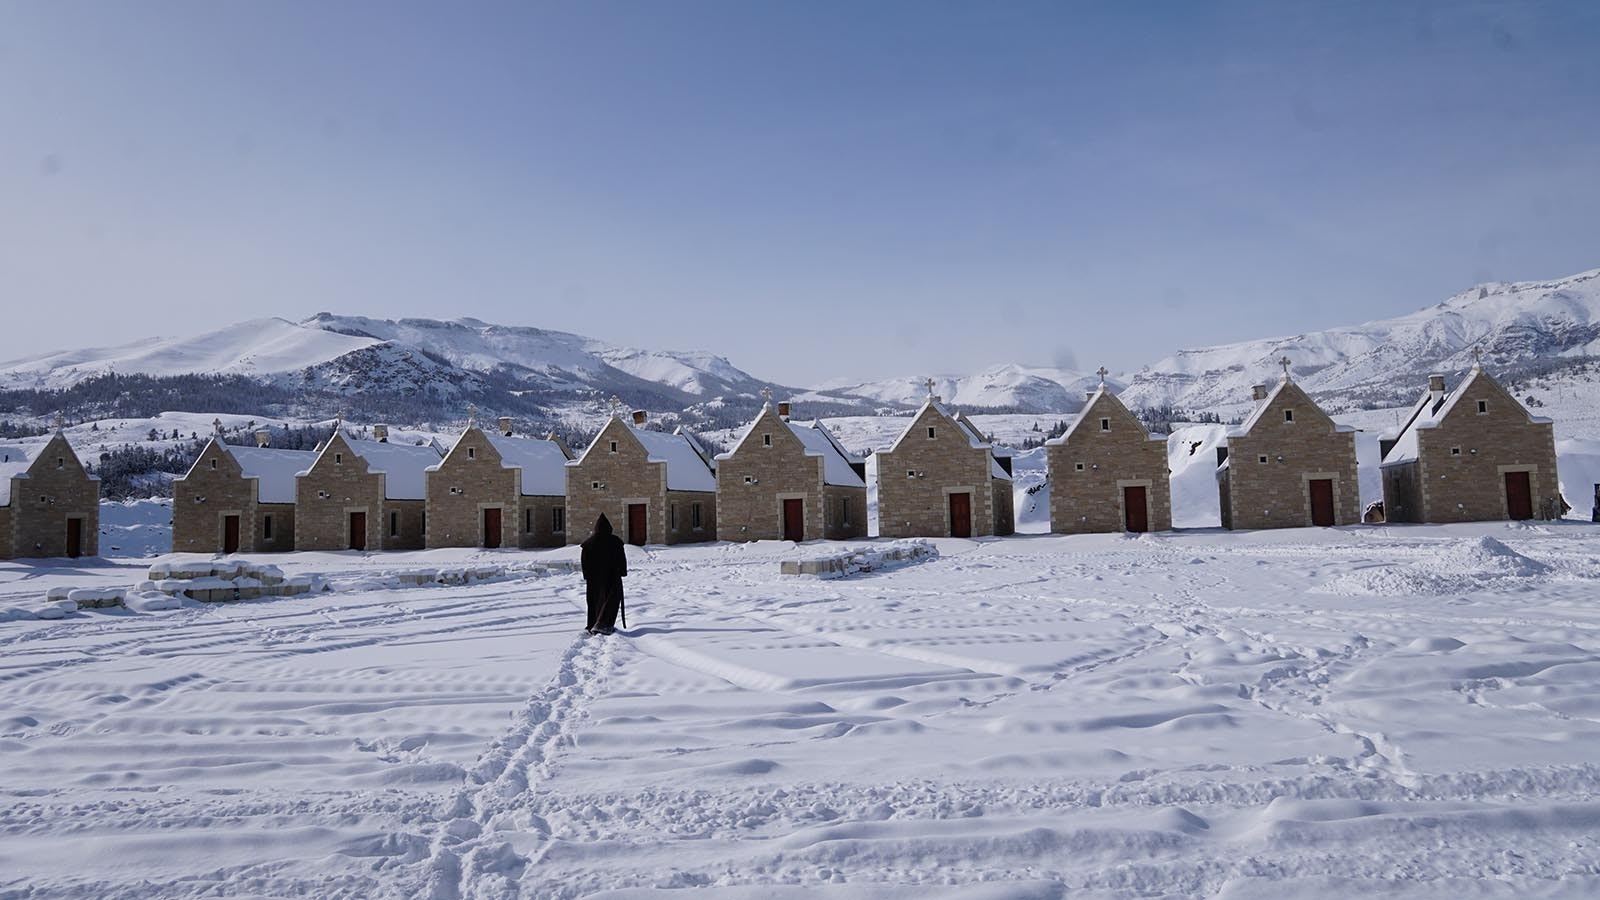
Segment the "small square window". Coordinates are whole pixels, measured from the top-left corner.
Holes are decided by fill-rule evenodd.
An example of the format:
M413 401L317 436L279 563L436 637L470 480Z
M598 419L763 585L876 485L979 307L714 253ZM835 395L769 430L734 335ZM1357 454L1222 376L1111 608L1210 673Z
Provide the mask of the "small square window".
M1110 418L1100 418L1100 431L1110 431Z
M1284 410L1284 422L1294 422L1294 412L1291 408Z
M552 530L557 533L564 533L565 527L564 507L556 507L552 509Z
M763 434L763 446L768 447L772 447L772 438L771 434Z
M1486 414L1488 411L1486 400L1479 400L1477 403L1477 410L1479 414Z
M591 484L592 489L598 490L602 488L602 482L597 481L593 481Z
M273 517L270 515L266 515L263 520L263 535L264 539L271 540L273 537Z
M467 455L468 459L475 459L475 448L468 447L467 450Z
M677 526L676 518L677 504L671 504L669 507L669 522L668 520L669 529L675 530Z
M524 530L527 532L532 532L534 527L534 510L530 508L525 511L525 523Z
M915 470L907 470L906 477L909 479L913 479L917 476Z
M210 468L214 470L218 468L218 462L215 458L210 461Z
M64 469L64 458L58 457L56 461L56 469Z
M846 497L841 499L841 516L843 525L848 525L851 523L850 512L850 498Z
M694 529L698 529L702 528L702 507L700 503L693 503L691 506L691 524Z
M335 453L335 464L342 464L342 453Z
M1461 456L1461 447L1452 447L1450 450L1450 456Z
M1268 455L1258 455L1258 461L1260 464L1264 464L1268 463Z
M927 427L927 437L930 439L935 439L936 432L934 427Z
M1080 472L1085 470L1085 464L1081 462L1077 462L1074 467L1076 471L1080 471Z
M609 453L618 453L618 441L609 441Z
M752 484L756 483L756 478L752 475L744 475L744 483L748 484Z
M389 523L389 533L391 537L398 536L399 532L398 514L391 511Z

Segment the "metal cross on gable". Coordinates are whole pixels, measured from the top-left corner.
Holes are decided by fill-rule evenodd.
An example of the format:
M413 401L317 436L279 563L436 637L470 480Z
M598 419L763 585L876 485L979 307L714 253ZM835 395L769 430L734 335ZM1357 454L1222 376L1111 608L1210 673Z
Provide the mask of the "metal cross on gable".
M1289 358L1285 355L1280 358L1278 362L1283 369L1285 379L1289 379L1291 362Z
M1099 382L1102 387L1106 384L1106 376L1110 373L1103 365L1095 372L1099 377Z
M929 398L933 397L936 384L935 380L931 377L927 377L924 383Z
M621 406L621 399L614 395L609 400L609 405L610 413L613 418L617 416Z
M468 421L467 423L469 427L474 423L477 411L475 404L469 404L468 411Z
M1483 355L1482 346L1475 346L1471 350L1471 354L1474 360L1474 365L1481 367Z
M761 395L765 403L770 403L773 395L773 390L769 387L764 387L761 391Z

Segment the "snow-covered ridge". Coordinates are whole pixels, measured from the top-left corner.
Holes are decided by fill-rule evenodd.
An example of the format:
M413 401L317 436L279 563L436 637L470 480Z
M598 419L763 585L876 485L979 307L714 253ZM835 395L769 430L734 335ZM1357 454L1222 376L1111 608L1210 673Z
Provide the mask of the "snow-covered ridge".
M1249 405L1250 386L1268 379L1277 371L1276 360L1287 354L1298 382L1316 397L1356 404L1410 391L1430 372L1460 373L1471 366L1474 347L1482 350L1489 365L1500 372L1543 360L1584 357L1600 352L1600 268L1557 280L1484 284L1407 315L1358 325L1181 351L1134 372L1123 400L1133 405L1176 405L1187 409L1232 412Z
M947 375L933 376L934 392L950 404L962 408L1013 408L1026 412L1072 412L1082 407L1087 393L1098 385L1098 376L1068 369L999 364L967 376ZM867 399L890 405L917 408L927 396L926 376L910 376L857 384L835 379L817 390Z

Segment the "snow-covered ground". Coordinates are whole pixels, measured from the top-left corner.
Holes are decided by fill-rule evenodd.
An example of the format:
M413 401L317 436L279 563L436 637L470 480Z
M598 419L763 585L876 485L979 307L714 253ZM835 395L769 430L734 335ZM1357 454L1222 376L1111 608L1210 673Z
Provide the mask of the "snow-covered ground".
M1502 524L1430 526L935 541L936 558L831 581L779 575L779 562L839 549L774 543L632 550L627 629L607 639L580 636L582 584L574 575L528 572L529 563L572 560L574 551L296 554L270 558L290 575L323 574L338 592L146 613L93 609L59 620L0 623L0 897L646 897L685 887L711 897L1428 897L1595 897L1600 884L1600 526ZM143 577L148 559L0 563L0 606L35 603L50 586L127 587ZM395 589L385 571L465 565L521 568L489 583Z

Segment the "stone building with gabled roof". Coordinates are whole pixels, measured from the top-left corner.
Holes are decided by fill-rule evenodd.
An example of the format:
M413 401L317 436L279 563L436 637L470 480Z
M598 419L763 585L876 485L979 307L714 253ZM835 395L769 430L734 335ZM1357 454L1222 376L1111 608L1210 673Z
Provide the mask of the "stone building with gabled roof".
M1252 388L1256 406L1241 425L1229 430L1226 447L1219 449L1218 481L1222 526L1231 529L1258 529L1355 524L1362 521L1354 427L1336 424L1289 376L1287 359L1281 360L1285 373L1279 384L1269 392L1263 384Z
M973 537L1011 534L1014 530L1012 476L993 447L970 421L946 408L933 393L929 379L929 397L891 447L874 455L877 467L879 535L885 537Z
M270 448L268 431L257 431L255 447L231 446L221 440L221 422L213 424L216 432L200 453L187 473L173 482L172 552L216 553L253 552L281 552L295 550L296 475L316 462L316 452Z
M525 548L562 546L566 541L565 503L566 463L572 458L564 443L554 439L539 439L513 434L510 418L501 418L492 432L470 422L444 458L425 470L427 506L426 547L514 547Z
M819 421L798 423L791 420L789 402L779 402L775 410L768 401L729 452L717 455L717 519L720 538L733 541L790 540L797 542L822 539L837 540L866 537L867 533L865 462L845 449Z
M1444 375L1430 375L1429 384L1398 431L1380 436L1385 517L1388 522L1447 522L1560 518L1564 508L1559 487L1552 420L1534 416L1477 363L1458 387L1447 391Z
M1166 435L1151 435L1145 425L1102 382L1065 433L1046 442L1051 530L1057 533L1131 532L1166 531L1173 527Z
M406 550L424 548L426 528L426 470L443 458L437 444L410 445L389 442L387 426L374 427L376 440L352 440L339 428L318 453L310 467L296 474L295 546L297 550Z
M89 473L63 434L58 421L56 432L41 446L33 447L17 444L0 444L0 558L31 558L98 556L98 533L100 490L99 478Z
M716 486L715 463L703 446L681 427L671 433L646 430L643 410L633 412L631 422L615 412L580 456L566 463L567 543L579 543L589 536L599 515L606 514L619 538L634 544L672 544L715 540L717 536Z

